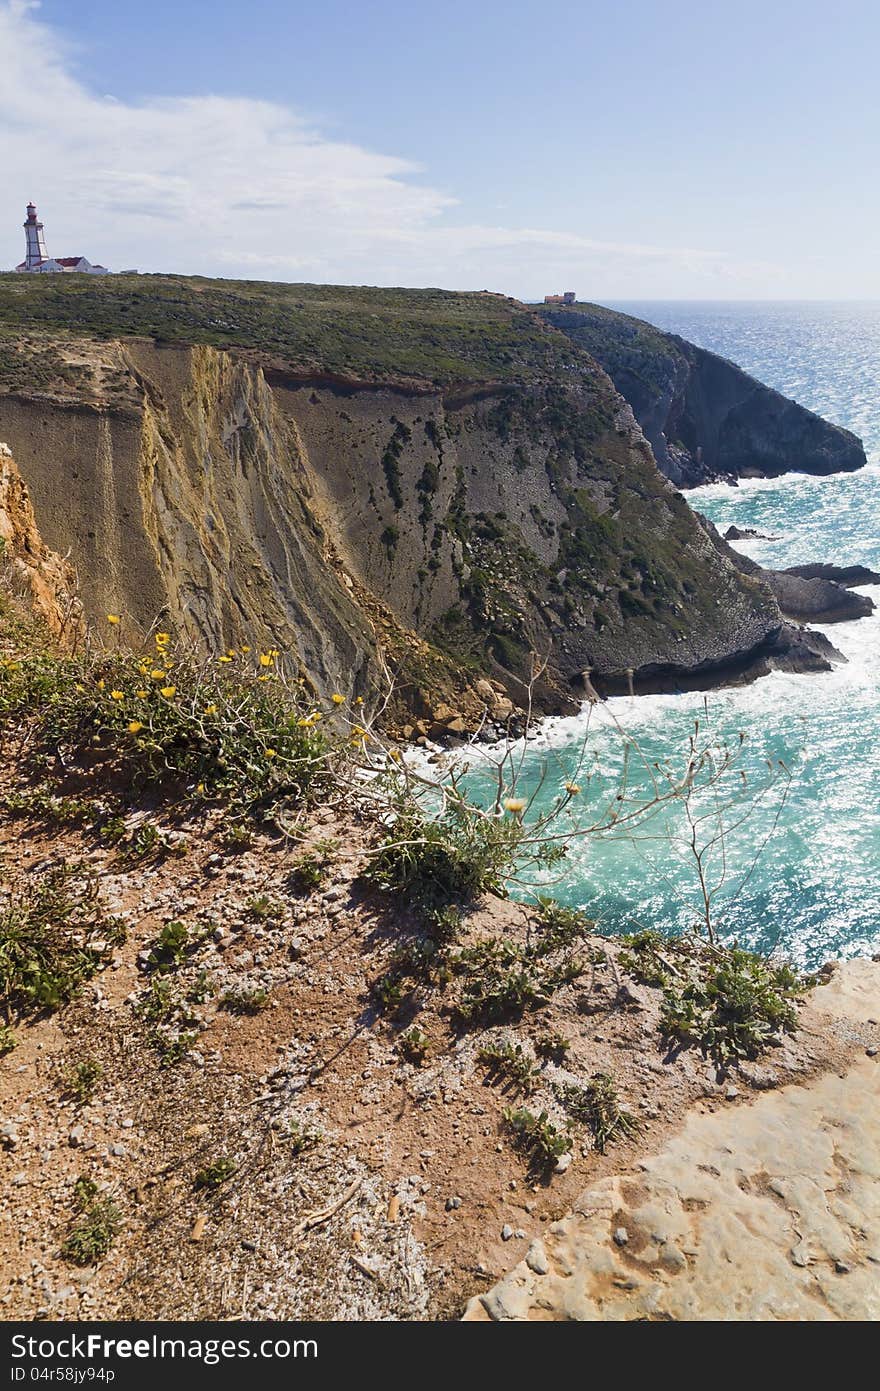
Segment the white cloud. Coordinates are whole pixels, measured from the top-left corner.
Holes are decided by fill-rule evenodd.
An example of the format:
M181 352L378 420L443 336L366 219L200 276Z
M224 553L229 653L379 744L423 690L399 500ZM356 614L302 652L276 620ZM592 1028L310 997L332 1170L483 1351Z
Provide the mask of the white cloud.
M234 276L389 284L433 284L534 294L570 283L619 282L618 295L637 270L640 282L676 269L710 289L727 277L748 275L759 268L732 266L724 253L594 241L566 231L455 224L453 196L417 181L418 167L404 160L327 138L296 111L269 102L214 96L151 100L137 104L92 93L72 75L69 53L55 32L39 21L38 6L19 0L0 0L0 125L4 172L0 203L0 261L12 265L23 255L22 217L25 200L34 198L45 220L49 254L82 254L112 266Z

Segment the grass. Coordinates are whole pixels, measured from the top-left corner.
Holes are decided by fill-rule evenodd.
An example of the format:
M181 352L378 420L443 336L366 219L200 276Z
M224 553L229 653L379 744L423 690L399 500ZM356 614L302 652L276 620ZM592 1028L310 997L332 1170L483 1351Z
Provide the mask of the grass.
M667 940L652 932L643 932L627 939L627 948L619 960L637 979L663 990L660 1027L668 1041L684 1046L697 1046L721 1067L738 1060L755 1058L797 1026L798 1005L814 980L799 976L787 963L778 963L735 946L709 946L688 938Z
M246 349L279 372L317 369L372 380L412 377L441 382L484 380L509 381L556 374L578 357L575 349L560 336L549 334L530 311L499 296L438 290L411 290L219 280L184 276L48 277L0 274L0 384L18 390L32 381L40 388L77 380L76 369L64 363L60 337L67 333L102 338L141 336L169 342ZM24 326L30 335L24 354L18 339Z
M64 1259L79 1266L93 1265L109 1251L121 1225L121 1214L115 1202L106 1193L102 1193L95 1182L86 1176L81 1176L76 1181L74 1188L74 1203L78 1213L61 1247L61 1254Z
M113 948L125 939L124 927L118 919L106 915L99 899L96 881L80 866L63 864L44 870L34 881L0 895L0 1005L7 1014L57 1009L73 997L83 983L92 977L110 958Z

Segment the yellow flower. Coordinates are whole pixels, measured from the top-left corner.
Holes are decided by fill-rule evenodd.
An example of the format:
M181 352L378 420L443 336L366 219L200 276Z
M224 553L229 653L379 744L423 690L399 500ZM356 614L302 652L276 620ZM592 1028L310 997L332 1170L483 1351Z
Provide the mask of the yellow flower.
M110 693L112 700L122 700L124 697L124 692L119 690L114 690Z
M231 662L232 658L226 655L218 657L218 662L222 664L223 663L227 663Z
M227 650L227 654L229 658L233 658L236 654L236 649L231 648Z
M155 635L155 642L157 647L161 648L167 646L170 641L170 634L163 632L157 632Z
M261 667L269 667L273 662L274 658L271 652L269 653L261 653L259 659Z
M128 731L133 735L138 733L142 730L143 726L141 722L134 720L128 724Z
M274 758L276 755L276 750L271 748L266 748L264 752L266 758Z
M120 615L107 613L106 617L108 622L112 625L116 625L120 623Z
M135 692L135 694L137 697L142 699L147 697L148 691L144 689L140 689Z
M521 814L525 809L527 805L526 799L522 798L508 798L504 800L503 805L506 810L516 815Z
M166 686L161 689L161 695L168 699L172 698L176 692L176 686Z
M265 682L271 679L268 675L263 674L257 677L257 682Z
M333 703L336 705L340 705L344 703L345 698L342 694L338 693L334 693L331 698Z
M355 704L361 705L364 703L364 699L361 695L355 698Z
M218 708L216 704L209 704L205 709L204 713L208 716L212 716L217 714Z
M567 782L564 786L565 791L571 796L575 796L579 794L581 790L581 788L579 784L572 782Z
M249 654L251 650L250 646L244 644L240 646L240 651L244 654Z
M150 673L151 679L158 680L165 678L168 673L163 669L153 669Z
M387 755L389 759L395 761L399 761L401 757L400 751L396 749L389 749Z
M206 786L204 782L199 782L196 789L197 793L202 794L206 791Z
M106 684L105 680L101 677L96 683L99 690L103 690Z

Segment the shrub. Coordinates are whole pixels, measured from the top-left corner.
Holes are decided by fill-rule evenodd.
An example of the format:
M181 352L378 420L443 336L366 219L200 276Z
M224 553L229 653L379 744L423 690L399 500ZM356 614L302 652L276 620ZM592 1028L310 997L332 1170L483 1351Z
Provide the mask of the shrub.
M156 651L140 657L123 651L66 657L35 650L20 659L0 664L0 728L27 723L36 754L61 756L66 766L78 762L99 767L137 792L148 789L158 795L178 798L182 791L195 802L217 797L235 803L241 813L267 807L280 800L297 802L316 794L326 775L329 741L320 727L321 712L286 686L275 671L277 652L262 653L256 667L246 655L225 655L216 662L198 664L187 655L175 656L166 635L156 634Z
M462 801L453 801L443 815L431 821L417 807L407 806L401 809L364 874L387 891L397 894L418 911L431 911L474 900L486 891L506 896L506 878L514 863L523 832L517 819L486 817Z
M109 958L112 948L125 939L124 927L118 919L106 916L99 900L96 881L77 866L60 865L43 872L37 880L18 891L9 891L0 902L0 1003L7 1010L57 1009L74 995L84 981L92 977Z
M13 1051L17 1045L17 1040L15 1035L11 1028L6 1024L0 1024L0 1057L1 1057Z
M79 1213L61 1247L61 1256L75 1265L85 1266L93 1264L108 1252L121 1224L121 1215L114 1201L106 1194L102 1194L93 1180L82 1175L76 1182L74 1189L74 1202Z

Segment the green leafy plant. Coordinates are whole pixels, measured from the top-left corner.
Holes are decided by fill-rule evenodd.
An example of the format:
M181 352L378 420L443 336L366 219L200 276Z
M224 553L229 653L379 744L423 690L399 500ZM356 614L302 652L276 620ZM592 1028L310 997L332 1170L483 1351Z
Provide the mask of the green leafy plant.
M787 965L775 965L747 951L732 947L725 950L720 961L705 961L701 973L680 986L670 985L665 988L660 1022L663 1034L684 1044L695 1043L721 1066L739 1058L755 1058L783 1033L793 1031L797 1023L797 1005L807 986Z
M413 1026L399 1035L397 1041L397 1047L402 1059L416 1066L421 1066L428 1056L430 1042L427 1035L417 1027Z
M320 1142L322 1135L320 1131L312 1128L298 1118L294 1117L288 1121L285 1137L289 1144L292 1153L297 1156L315 1148Z
M564 1062L567 1055L571 1048L571 1042L560 1033L556 1032L548 1032L537 1037L534 1044L536 1052L540 1057L558 1064Z
M553 1168L558 1160L572 1149L572 1140L550 1120L546 1111L542 1111L538 1116L526 1108L504 1108L503 1119L505 1126L511 1135L514 1147L528 1159L530 1170L537 1175L543 1175Z
M664 1037L685 1046L698 1046L721 1067L740 1058L755 1058L797 1024L797 1007L815 979L798 975L788 964L776 962L735 946L705 943L690 937L665 940L658 933L644 932L628 937L626 950L619 955L620 964L642 982L662 990L660 1026Z
M401 895L408 904L419 911L436 911L454 904L472 901L487 891L506 896L506 876L513 865L522 832L519 822L512 818L486 818L462 800L453 801L442 816L432 820L411 804L402 806L392 826L386 832L364 875L387 891Z
M549 1002L558 989L578 978L582 971L581 963L571 959L552 965L546 964L540 952L500 938L491 938L462 949L450 957L450 965L461 986L452 1010L459 1024L469 1027L479 1023L499 1023L522 1017L524 1013L540 1009Z
M12 1052L17 1046L17 1040L15 1035L11 1028L6 1024L0 1023L0 1057Z
M96 1183L85 1175L76 1180L74 1188L74 1203L78 1213L60 1249L63 1259L80 1266L92 1265L107 1254L121 1226L121 1214L116 1204L109 1195L100 1192Z
M62 864L42 872L34 881L0 895L0 1003L7 1010L27 1011L59 1008L110 959L112 948L124 941L125 929L121 921L104 913L95 879L78 866Z
M66 1093L74 1098L80 1106L86 1104L92 1099L96 1087L103 1074L103 1067L95 1058L84 1058L66 1069L63 1076Z
M193 1182L194 1186L197 1190L204 1190L215 1191L232 1178L237 1171L238 1166L233 1160L226 1156L222 1156L200 1170L195 1174Z
M588 1127L594 1136L596 1147L603 1154L608 1144L616 1138L630 1136L638 1130L638 1122L632 1114L620 1107L613 1078L608 1073L596 1073L584 1087L573 1083L567 1083L557 1086L554 1090L559 1101L573 1120Z
M477 1061L487 1069L489 1080L495 1082L501 1081L506 1088L529 1096L537 1087L540 1075L539 1071L523 1049L521 1044L505 1043L488 1043L478 1050Z
M222 996L220 1002L222 1006L231 1012L244 1015L255 1015L267 1008L269 1004L269 992L265 989L254 987L238 987L226 991Z
M551 898L540 897L532 915L537 930L535 950L541 955L550 954L562 948L569 947L588 937L595 929L595 923L579 910L568 907Z

